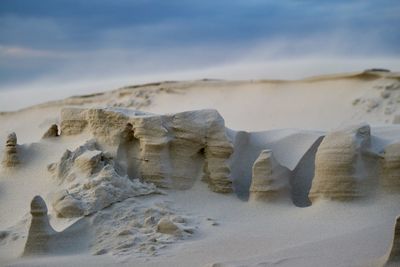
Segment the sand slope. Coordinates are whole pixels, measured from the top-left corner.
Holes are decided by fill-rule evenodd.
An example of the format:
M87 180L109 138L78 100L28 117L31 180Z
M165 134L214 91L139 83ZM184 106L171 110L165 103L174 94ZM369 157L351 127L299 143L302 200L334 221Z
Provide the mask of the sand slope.
M377 189L368 197L349 202L319 201L310 206L308 195L314 174L315 156L322 139L328 131L351 124L366 122L371 125L370 153L381 154L387 145L400 141L400 126L392 124L400 106L400 73L364 72L311 78L298 81L230 81L208 80L181 82L166 82L127 87L103 93L60 100L0 115L0 139L4 143L9 132L17 132L20 164L16 169L1 168L0 176L0 266L108 266L117 263L124 266L383 266L391 243L394 219L400 214L399 193L385 193ZM57 213L52 207L52 192L61 188L59 183L47 169L49 164L59 161L66 149L73 150L94 137L93 132L85 131L79 134L41 140L42 136L52 124L61 122L60 110L72 106L83 108L123 108L138 109L155 114L176 113L189 110L216 109L225 120L226 136L232 143L233 152L228 161L234 193L225 195L210 191L205 183L198 178L188 190L165 189L165 194L129 198L118 203L112 203L100 212L77 218L56 218ZM56 257L21 258L30 225L29 204L35 195L42 195L49 208L50 225L57 231L64 231L65 236L77 235L81 238L72 243L61 236L60 241L67 243L66 247L54 248ZM272 202L247 202L252 176L252 165L264 149L270 149L278 163L289 170L291 194L287 199ZM180 234L169 236L159 232L158 221L167 216L180 230ZM102 144L101 149L108 152L114 149ZM80 248L69 250L69 244ZM0 146L0 156L4 151L4 146ZM154 245L153 237L158 240Z

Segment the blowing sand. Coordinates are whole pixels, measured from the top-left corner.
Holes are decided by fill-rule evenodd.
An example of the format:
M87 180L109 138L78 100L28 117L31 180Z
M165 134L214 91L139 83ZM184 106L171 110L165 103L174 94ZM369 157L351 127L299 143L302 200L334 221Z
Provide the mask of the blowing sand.
M10 133L15 132L17 139L16 149L18 160L11 164L3 164L0 170L0 266L323 266L383 266L389 256L396 217L400 214L400 185L396 176L400 171L400 159L391 146L400 142L400 125L394 124L396 116L400 111L400 73L364 72L320 77L294 81L232 81L206 80L182 82L165 82L126 87L104 93L74 97L0 114L0 156L7 158L6 141ZM47 230L30 230L32 218L30 203L37 194L43 198L49 212L38 221L50 221ZM43 135L55 123L61 130L61 135L42 139ZM269 196L259 199L250 197L250 191ZM26 244L29 237L34 241L28 250ZM340 181L339 186L331 187L332 181ZM337 199L344 191L346 199Z

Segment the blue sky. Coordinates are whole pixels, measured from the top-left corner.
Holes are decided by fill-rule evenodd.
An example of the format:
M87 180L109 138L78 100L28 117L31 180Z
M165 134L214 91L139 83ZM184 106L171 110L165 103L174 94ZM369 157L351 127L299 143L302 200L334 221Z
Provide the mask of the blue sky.
M13 90L33 84L39 86L41 82L75 82L74 87L82 80L87 81L81 85L89 86L91 80L112 79L132 83L148 79L161 79L168 76L172 79L189 78L199 78L203 75L225 78L237 77L236 72L241 74L240 78L270 78L283 77L296 78L312 74L319 69L321 73L351 70L362 67L397 67L400 56L400 0L356 0L352 1L298 0L275 1L269 0L205 0L201 1L177 0L44 0L37 1L24 0L0 0L0 90ZM241 66L252 71L241 71ZM191 71L192 75L179 75ZM285 63L288 67L285 74Z

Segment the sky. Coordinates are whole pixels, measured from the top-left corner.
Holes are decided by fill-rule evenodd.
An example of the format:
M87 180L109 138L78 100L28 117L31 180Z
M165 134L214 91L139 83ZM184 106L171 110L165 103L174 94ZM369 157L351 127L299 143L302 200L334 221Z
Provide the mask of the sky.
M355 71L376 67L400 71L400 1L396 0L279 0L204 0L200 1L178 0L14 0L0 0L0 111L67 96L115 88L123 85L160 80L175 80L213 78L234 79L293 79L328 73ZM6 101L9 97L18 98L18 102L12 106Z

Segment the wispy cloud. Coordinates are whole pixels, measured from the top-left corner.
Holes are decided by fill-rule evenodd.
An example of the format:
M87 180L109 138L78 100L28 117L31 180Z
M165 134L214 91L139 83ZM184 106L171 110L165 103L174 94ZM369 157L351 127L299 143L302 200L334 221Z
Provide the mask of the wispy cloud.
M44 58L67 58L69 54L62 54L58 52L55 52L47 50L33 49L28 47L8 46L4 46L0 45L0 59L9 58L15 59L19 59Z

